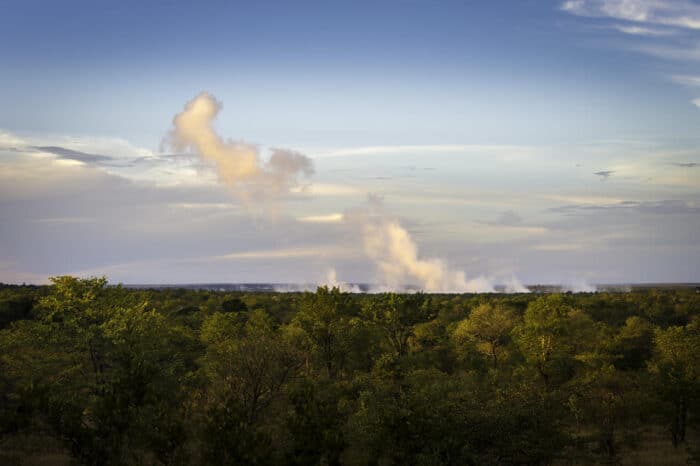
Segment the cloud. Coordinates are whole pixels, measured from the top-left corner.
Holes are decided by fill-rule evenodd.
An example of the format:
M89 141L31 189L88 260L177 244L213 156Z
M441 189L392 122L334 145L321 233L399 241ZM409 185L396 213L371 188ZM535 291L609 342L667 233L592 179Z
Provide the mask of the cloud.
M164 143L178 151L190 150L212 165L216 171L219 181L226 185L241 199L248 204L253 204L272 200L290 192L292 188L299 186L301 177L307 177L314 173L312 161L303 154L288 149L272 148L270 157L264 162L260 157L259 148L255 145L240 141L224 140L217 134L212 125L222 106L213 96L203 92L186 104L185 109L173 118L173 128Z
M561 10L580 16L601 17L640 23L654 24L689 29L700 29L700 6L687 0L567 0L561 6Z
M600 171L593 173L594 175L599 176L600 176L602 180L604 180L608 179L611 175L615 173L615 171L613 170L608 170L606 171Z
M619 228L611 228L612 231L605 230L601 231L588 228L588 231L581 231L581 227L577 225L575 231L560 231L559 235L551 237L548 241L534 244L531 248L536 251L551 252L563 252L578 251L583 252L587 251L591 252L599 250L609 250L612 243L629 242L635 238L635 233L618 231Z
M511 210L507 210L500 215L494 224L506 226L515 226L520 225L523 221L522 217L515 212Z
M670 77L672 81L687 87L694 89L700 88L700 76L688 75L675 75ZM700 98L696 98L691 100L692 104L700 108ZM698 53L698 58L700 58L700 53Z
M35 146L34 149L35 149L55 155L62 159L75 160L85 163L102 164L115 160L113 157L95 154L90 154L61 147L55 146Z
M612 26L612 28L618 31L626 34L642 36L654 37L658 37L671 36L677 33L675 30L635 26L617 24Z
M561 5L561 10L575 15L596 18L605 23L604 27L608 27L630 36L637 36L637 42L623 45L626 49L656 57L666 61L693 62L700 61L700 45L697 41L697 33L700 28L700 4L689 0L568 0ZM670 79L681 85L694 88L700 86L700 80L697 76L687 75L673 75ZM690 100L695 106L700 106L700 99Z
M333 214L321 215L315 215L298 217L296 221L307 223L341 223L343 220L343 213L331 213Z
M674 163L673 165L683 168L694 168L700 166L700 164L693 162L690 162L686 163Z
M33 136L27 139L20 138L10 133L0 131L0 151L12 167L5 166L7 170L14 171L31 159L40 160L43 165L41 171L51 170L56 167L78 167L99 169L100 173L116 175L120 178L160 185L188 184L205 182L212 184L215 180L204 173L203 165L197 162L198 157L168 156L156 156L148 149L135 146L122 139L116 138L57 136ZM30 174L25 172L19 175L25 179Z
M700 76L690 75L672 75L670 78L672 81L685 86L692 87L700 87Z
M6 149L15 148L19 146L25 146L26 142L20 138L8 132L0 130L0 149Z
M349 185L324 183L314 183L307 186L299 186L295 187L290 190L293 193L302 193L307 195L337 197L362 195L362 192L357 188Z
M341 257L350 254L346 248L335 246L312 246L308 247L299 247L276 249L245 251L232 253L204 258L205 261L216 260L255 260L278 259L306 258L313 257Z
M314 156L319 158L328 157L341 157L394 154L400 155L415 154L432 154L469 153L482 153L500 156L505 160L510 160L527 158L533 154L533 148L528 146L508 145L451 144L450 144L436 144L432 145L389 145L367 146L339 148L320 150L315 150L311 152Z
M609 204L580 204L568 205L551 208L550 211L568 215L579 215L604 212L629 212L666 215L671 214L700 214L700 203L695 201L671 200L662 200L660 201L625 201Z

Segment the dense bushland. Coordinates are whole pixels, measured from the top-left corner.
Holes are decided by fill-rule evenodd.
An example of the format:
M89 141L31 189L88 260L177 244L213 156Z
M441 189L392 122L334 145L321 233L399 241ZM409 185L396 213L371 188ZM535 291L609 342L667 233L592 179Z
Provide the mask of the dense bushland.
M56 277L50 287L0 287L0 463L15 464L41 454L46 461L95 465L160 464L204 465L217 464L403 464L582 464L626 461L652 434L690 459L699 448L695 434L700 411L700 295L690 291L650 290L630 293L483 295L355 295L321 287L316 293L231 293L175 289L137 290L108 286L106 280Z

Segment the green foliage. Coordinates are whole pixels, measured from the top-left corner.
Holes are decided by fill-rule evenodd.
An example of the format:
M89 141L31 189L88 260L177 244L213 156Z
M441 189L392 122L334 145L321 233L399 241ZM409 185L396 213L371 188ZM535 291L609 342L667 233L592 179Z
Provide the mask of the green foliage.
M546 388L551 388L551 384L559 385L570 379L574 374L576 362L574 358L576 352L585 350L586 345L594 341L595 324L586 314L573 308L567 300L561 295L548 295L531 302L528 306L522 323L517 330L517 343L527 363L536 370Z
M657 328L655 336L655 354L649 369L655 374L659 381L658 386L661 397L669 403L666 412L666 418L670 427L672 439L674 446L686 439L687 422L689 409L697 400L700 389L700 320L697 316L691 323L685 326L673 326L663 330Z
M461 321L454 330L453 337L458 344L468 344L470 340L475 342L478 350L489 358L494 369L498 368L498 363L505 346L510 342L510 336L517 322L517 317L513 311L501 305L493 306L485 303L478 306L471 312L468 318Z
M380 331L389 350L399 357L405 355L409 350L409 339L414 336L414 326L428 321L433 317L433 313L424 294L419 293L408 295L401 295L393 293L389 293L380 296L366 303L362 310L363 317Z
M303 330L307 338L317 364L325 369L327 376L331 377L343 369L347 355L347 338L350 319L353 315L349 295L341 292L338 288L319 287L316 293L304 293L300 306L299 311L294 318L294 324Z
M617 294L545 295L445 295L403 294L354 295L323 287L312 293L233 293L177 289L133 290L108 285L105 278L55 277L49 287L0 287L0 459L24 457L30 449L2 450L31 441L38 452L50 448L55 462L106 465L306 464L311 465L566 464L625 462L632 449L653 448L637 440L650 432L668 432L667 444L697 450L700 392L700 301L693 292L658 290Z

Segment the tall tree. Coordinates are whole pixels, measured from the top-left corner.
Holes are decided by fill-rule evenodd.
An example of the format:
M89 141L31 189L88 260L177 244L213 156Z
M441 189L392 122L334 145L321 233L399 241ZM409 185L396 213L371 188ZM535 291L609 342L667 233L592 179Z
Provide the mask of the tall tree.
M686 439L687 416L690 405L697 397L700 390L700 319L696 318L687 326L672 326L665 330L657 329L655 337L655 354L650 369L658 378L661 395L670 402L672 408L670 414L670 421L672 440L675 447Z
M517 323L517 316L514 311L500 304L493 305L484 303L472 310L468 317L460 322L455 329L453 337L459 342L469 338L477 342L477 349L489 358L494 369L498 368L499 359L505 346L510 340L511 333Z
M429 321L434 316L425 295L421 293L409 294L403 294L387 293L365 303L362 312L364 317L373 325L381 331L385 341L393 354L400 357L407 353L409 348L409 339L414 335L415 325Z

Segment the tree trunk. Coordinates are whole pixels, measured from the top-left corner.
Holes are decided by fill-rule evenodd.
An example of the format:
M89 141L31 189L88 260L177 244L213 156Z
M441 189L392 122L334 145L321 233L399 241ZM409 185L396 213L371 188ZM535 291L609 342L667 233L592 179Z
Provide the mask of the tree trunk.
M680 442L685 442L686 430L687 406L686 402L685 397L681 397L680 403L679 422L679 438Z
M677 399L674 403L674 417L672 421L671 427L672 443L674 448L678 447L679 440L680 410L680 403Z

